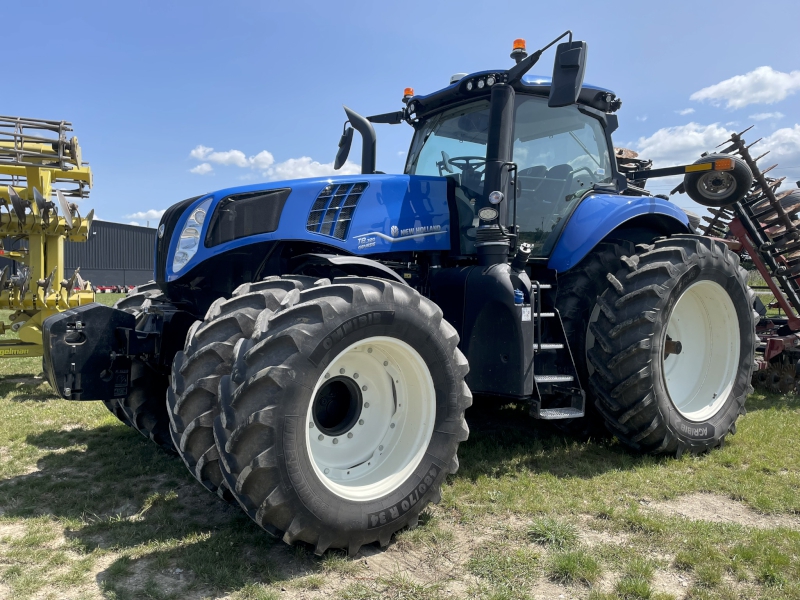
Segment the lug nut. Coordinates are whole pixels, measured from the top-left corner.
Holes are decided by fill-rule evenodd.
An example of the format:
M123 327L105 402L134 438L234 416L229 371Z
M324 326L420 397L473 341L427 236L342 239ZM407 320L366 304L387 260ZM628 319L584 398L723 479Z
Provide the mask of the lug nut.
M324 469L324 474L329 474L330 470L331 469L328 468Z
M379 451L382 451L384 448L384 446L382 445L379 446Z
M348 438L352 438L353 437L353 433L351 432L350 431L347 435Z
M335 445L338 444L338 438L334 438L333 440L333 444Z
M359 420L359 425L363 425L364 424L364 420L362 419Z
M324 435L320 434L318 437L319 442L320 441L324 440Z
M395 428L395 423L391 423L390 426L390 428Z
M354 373L353 376L354 379L358 379L359 376L358 373Z
M388 366L389 362L388 364L388 361L384 361L383 364L384 366Z
M367 385L363 385L362 388L363 391L367 391L368 387Z
M312 422L309 423L309 428L314 428L314 423Z
M345 373L345 369L344 368L340 368L339 372L340 374L344 374Z
M368 348L368 353L372 353L373 351L373 349L372 348Z
M328 373L326 373L324 377L326 378L324 379L326 379L330 378L330 374Z
M370 405L369 402L365 402L364 404L364 408L369 408Z

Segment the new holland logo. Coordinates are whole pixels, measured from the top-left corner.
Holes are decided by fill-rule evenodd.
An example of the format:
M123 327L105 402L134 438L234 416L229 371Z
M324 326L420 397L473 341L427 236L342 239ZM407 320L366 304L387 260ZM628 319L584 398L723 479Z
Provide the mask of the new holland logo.
M400 229L397 225L392 225L390 229L391 237L382 232L371 232L358 235L353 237L353 239L358 239L360 244L367 244L367 238L373 238L378 237L390 243L415 239L447 233L447 229L439 225L420 226L404 229Z

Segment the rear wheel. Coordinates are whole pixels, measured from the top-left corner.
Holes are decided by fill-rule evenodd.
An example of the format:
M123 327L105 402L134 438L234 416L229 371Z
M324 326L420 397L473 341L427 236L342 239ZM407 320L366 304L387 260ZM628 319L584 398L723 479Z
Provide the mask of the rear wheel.
M344 548L354 556L362 545L377 541L385 547L398 529L416 524L421 511L430 501L438 502L445 477L458 469L457 447L469 435L463 413L472 400L464 379L469 367L458 349L458 333L443 319L441 309L408 286L373 278L345 278L285 297L282 310L260 317L252 338L238 342L232 375L220 381L220 416L215 420L214 431L227 485L244 509L259 525L290 543L301 541L313 545L319 555L329 547Z
M680 454L687 450L696 453L722 444L726 435L734 432L737 417L744 412L745 399L752 390L750 382L754 362L755 316L752 307L752 293L746 285L746 271L739 266L739 258L722 244L706 237L684 234L661 240L624 260L626 268L608 276L611 286L599 299L591 317L587 343L591 384L607 426L624 444L639 451Z
M167 393L167 406L173 443L190 471L207 489L227 499L230 495L223 483L212 429L214 418L219 414L218 389L220 377L230 374L235 344L239 339L251 337L258 316L263 313L264 317L280 308L280 303L290 291L312 286L316 278L295 276L286 278L272 277L260 282L244 284L235 290L230 299L221 298L212 304L203 321L198 321L189 329L184 350L177 353L173 361L171 383Z
M131 363L131 383L127 398L103 401L107 408L124 423L134 428L157 444L170 451L174 449L169 433L167 412L164 406L164 399L168 385L167 375L157 371L141 360L133 359ZM167 301L164 295L155 281L132 289L129 295L117 301L113 307L133 314L138 319L153 302Z

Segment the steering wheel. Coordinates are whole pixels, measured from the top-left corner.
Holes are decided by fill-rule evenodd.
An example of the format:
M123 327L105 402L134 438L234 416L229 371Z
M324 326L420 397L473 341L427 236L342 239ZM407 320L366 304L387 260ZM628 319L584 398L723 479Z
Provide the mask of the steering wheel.
M595 172L594 174L588 167L584 166L570 172L569 175L570 178L574 178L575 175L581 171L586 171L592 180L594 179Z
M459 157L449 158L447 162L451 165L456 167L465 172L478 172L478 169L485 167L486 161L485 157L471 156Z

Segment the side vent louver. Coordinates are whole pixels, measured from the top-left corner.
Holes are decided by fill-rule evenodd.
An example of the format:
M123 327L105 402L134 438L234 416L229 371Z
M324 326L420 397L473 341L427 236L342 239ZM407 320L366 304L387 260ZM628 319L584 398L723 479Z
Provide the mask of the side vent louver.
M313 232L343 240L347 238L349 232L351 220L358 201L367 186L366 182L358 183L330 184L323 189L315 201L309 214L307 222L307 230Z

